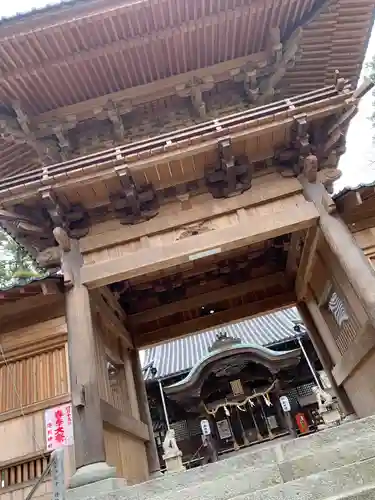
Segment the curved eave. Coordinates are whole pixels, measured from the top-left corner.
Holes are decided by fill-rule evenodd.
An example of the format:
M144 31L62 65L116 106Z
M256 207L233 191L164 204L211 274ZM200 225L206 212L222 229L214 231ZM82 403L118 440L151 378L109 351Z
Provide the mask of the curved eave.
M164 387L166 394L170 395L187 391L193 387L199 380L205 370L219 361L230 357L245 354L249 356L249 362L261 364L269 368L273 368L277 371L283 368L295 366L299 363L301 351L298 349L282 352L276 352L265 347L248 344L244 344L222 348L211 353L204 357L198 364L193 367L188 376L181 381L169 386Z

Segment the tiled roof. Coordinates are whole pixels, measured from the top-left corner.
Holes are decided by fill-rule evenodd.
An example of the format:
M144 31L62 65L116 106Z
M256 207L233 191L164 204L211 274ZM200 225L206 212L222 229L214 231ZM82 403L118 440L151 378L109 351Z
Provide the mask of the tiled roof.
M0 292L5 293L14 290L18 288L23 288L38 282L46 281L52 279L58 279L62 278L62 273L59 269L59 271L52 272L41 276L31 276L23 278L15 278L13 283L6 287L0 287Z
M350 192L354 192L359 191L362 189L370 188L375 187L375 180L367 183L361 183L354 186L349 186L345 187L338 192L333 195L333 199L336 200L348 193Z
M153 361L153 365L157 370L157 378L163 378L189 370L207 354L210 346L215 342L218 332L224 332L232 337L239 338L245 343L270 347L270 346L293 339L296 335L293 329L293 321L301 319L296 308L290 308L222 327L197 334L147 349L144 356L144 366ZM147 370L146 379L151 377L150 370Z

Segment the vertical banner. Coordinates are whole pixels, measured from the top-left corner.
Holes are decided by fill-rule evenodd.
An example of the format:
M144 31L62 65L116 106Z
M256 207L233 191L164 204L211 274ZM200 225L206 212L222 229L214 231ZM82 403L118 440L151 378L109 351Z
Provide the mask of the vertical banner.
M73 434L72 411L71 403L45 410L45 425L47 449L49 451L55 450L64 446L68 446L73 444Z

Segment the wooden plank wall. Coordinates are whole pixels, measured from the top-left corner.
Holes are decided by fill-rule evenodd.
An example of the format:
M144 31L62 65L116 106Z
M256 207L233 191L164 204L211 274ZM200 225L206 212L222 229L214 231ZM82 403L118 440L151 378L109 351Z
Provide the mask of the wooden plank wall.
M115 338L112 331L106 329L104 322L98 313L94 318L94 326L96 345L96 361L99 377L99 390L101 399L120 412L120 416L125 416L127 422L139 422L140 414L134 386L134 379L131 366L126 365L130 360L126 349L121 338ZM148 466L145 445L145 441L138 436L121 428L103 422L104 439L107 462L116 467L118 477L123 477L131 484L139 483L148 479ZM108 369L108 361L117 369L115 375L110 377Z
M121 359L122 355L119 351L119 344L109 342L109 338L108 332L104 332L96 321L94 324L96 345L96 363L98 372L99 384L99 393L101 398L115 408L127 415L131 415L131 411L129 403L127 384L123 363ZM110 380L107 363L111 361L116 364L117 375ZM122 363L120 365L116 363Z
M333 366L332 374L337 384L344 388L358 416L363 417L375 413L375 333L369 322L369 318L359 298L338 261L321 234L309 283L309 288L311 296L308 302L309 309L316 326L320 333L331 358ZM328 301L332 292L336 293L344 310L349 318L340 325L328 307ZM373 239L373 246L369 245L368 235L358 233L355 238L363 249L365 241L367 246L365 252L373 263L375 262L375 235Z
M109 464L116 467L118 477L125 477L129 484L134 484L148 480L148 466L144 443L138 439L128 434L121 432L114 427L106 424L104 427L104 436L106 455L107 460Z
M45 409L70 401L70 392L68 370L67 339L67 329L64 315L50 320L37 322L28 326L0 334L0 468L3 472L6 484L0 487L0 500L24 500L29 492L35 477L39 476L47 463L44 417ZM45 481L36 492L36 498L50 498L51 490L50 481ZM72 449L67 450L66 473L68 476L72 469Z
M36 354L32 356L11 361L6 364L0 362L0 413L2 413L35 403L57 397L68 393L67 362L67 357L66 344L42 353Z

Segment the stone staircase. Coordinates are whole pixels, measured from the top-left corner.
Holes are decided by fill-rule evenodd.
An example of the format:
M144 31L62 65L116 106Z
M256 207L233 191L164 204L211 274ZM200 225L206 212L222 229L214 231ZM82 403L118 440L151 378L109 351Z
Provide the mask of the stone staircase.
M181 473L171 474L140 484L101 494L95 494L93 486L89 494L85 487L71 491L67 500L76 500L91 496L101 500L172 500L321 500L325 499L336 500L342 499L361 500L375 499L375 416L349 423L304 437L288 441L280 441L266 448L246 451L215 463Z

